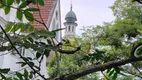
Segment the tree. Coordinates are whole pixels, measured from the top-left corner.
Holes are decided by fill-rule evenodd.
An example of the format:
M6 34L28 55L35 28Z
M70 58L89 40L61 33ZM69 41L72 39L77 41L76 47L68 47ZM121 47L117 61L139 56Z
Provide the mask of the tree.
M110 8L114 11L114 15L117 16L117 17L115 21L110 23L104 23L104 25L102 26L88 26L82 29L84 30L84 31L82 40L85 40L83 41L79 41L83 46L83 43L81 42L86 42L86 44L88 40L91 45L91 46L90 50L95 51L100 50L96 53L99 53L98 55L94 53L95 54L88 54L89 53L87 48L87 44L85 47L86 49L87 50L82 49L80 50L84 50L84 51L80 51L73 55L79 55L83 57L85 55L79 54L81 53L85 53L85 51L87 52L85 58L83 59L90 64L103 64L107 62L114 61L120 59L120 60L122 59L131 58L131 52L134 45L136 45L137 42L133 41L136 39L137 40L139 34L140 37L141 33L141 29L142 31L141 25L139 21L139 17L141 12L141 5L140 5L137 3L133 3L129 0L116 0L116 1L112 7ZM139 63L134 63L120 67L108 69L104 71L103 70L101 71L105 73L106 78L112 79L110 78L117 79L116 76L117 74L118 78L120 77L127 77L129 76L124 74L129 74L131 78L132 76L136 79L140 78L141 80L141 72L138 70L141 70L141 62L137 62ZM67 55L65 59L64 57L62 57L64 61L62 62L67 61L68 63L69 64L74 64L79 61L82 62L82 60L78 60L71 57L72 60L68 60L67 58L71 58ZM65 65L67 64L60 64L66 66L65 68L73 68ZM83 69L82 72L79 73L75 76L80 75L83 73ZM100 51L104 51L104 53L100 53L98 52ZM67 71L65 71L61 73L65 73ZM88 64L88 63L84 63L85 65ZM50 67L53 68L53 67L54 66ZM88 71L89 73L89 68ZM87 69L86 72L87 74ZM75 70L77 70L76 68ZM52 62L51 63L52 65ZM77 68L77 65L76 66ZM91 69L90 70L91 72ZM85 72L84 73L85 75Z
M0 5L2 9L4 9L6 15L10 12L10 8L13 8L17 10L16 14L18 19L22 22L13 23L15 22L10 22L6 25L6 29L1 26L0 25L1 30L1 34L6 36L1 36L1 42L3 42L1 46L0 51L14 51L23 61L18 63L23 67L27 65L33 70L29 71L25 68L24 73L16 72L15 77L6 77L8 76L4 75L8 73L10 69L0 69L1 73L0 74L2 79L12 80L16 80L21 79L19 80L28 79L32 79L35 77L32 75L38 75L44 79L45 80L51 79L60 80L71 80L79 78L88 74L96 72L101 71L105 78L108 79L116 79L118 75L125 75L129 74L137 76L134 78L141 78L141 71L140 73L141 65L140 66L139 63L133 63L139 61L141 61L142 60L142 56L137 57L131 54L135 49L135 45L142 41L140 40L130 43L134 37L135 40L139 34L140 36L141 32L141 24L138 22L137 17L140 14L134 13L136 12L135 9L141 12L140 7L135 7L132 5L138 5L137 3L133 3L127 0L126 1L118 0L116 2L112 7L113 11L115 11L118 17L114 22L115 23L106 23L102 26L93 27L85 29L85 33L83 33L83 37L78 40L81 41L77 44L76 42L72 47L72 45L66 46L66 44L70 42L67 40L57 45L55 45L54 40L56 33L57 30L49 31L46 26L44 22L36 20L32 14L33 11L39 11L39 9L37 8L28 8L27 6L30 4L37 4L43 6L44 6L44 1L42 0L1 0ZM57 74L54 76L49 77L51 78L46 78L38 71L40 71L40 67L36 65L31 61L34 59L39 60L39 65L42 60L42 58L44 55L48 57L51 50L55 52L56 56L56 62L55 60L57 67L56 68ZM73 61L71 56L68 55L71 54L75 57L78 55L81 59L75 61L84 62L87 65L81 64L81 69L79 66L78 70L77 67L74 62L70 65L71 67L70 69L74 70L71 65L73 65L77 71L71 71L71 73L69 74L60 74L60 69L64 69L64 65L60 65L59 55L63 55L61 54L65 54L70 57L63 57L65 58ZM35 51L36 53L36 58L26 57L22 56L17 48L18 47L24 47L25 49L29 49L29 48ZM35 30L33 26L27 23L22 23L23 14L29 22L36 21L43 25L46 29L47 30ZM16 34L20 31L21 32L30 31L28 35ZM133 74L133 71L126 71L126 69L132 67L137 74ZM20 5L18 7L14 7L11 5L15 3ZM36 41L42 39L43 39L47 41L48 42L39 41ZM85 41L89 41L87 46L83 45L87 42ZM8 46L3 44L8 43ZM123 5L122 3L128 3ZM126 11L125 9L131 9ZM132 12L130 10L135 10ZM15 34L16 35L11 35L11 34ZM126 5L124 9L123 7ZM74 54L77 53L78 51L78 54ZM74 59L78 59L78 56L77 58ZM66 71L68 70L63 70Z

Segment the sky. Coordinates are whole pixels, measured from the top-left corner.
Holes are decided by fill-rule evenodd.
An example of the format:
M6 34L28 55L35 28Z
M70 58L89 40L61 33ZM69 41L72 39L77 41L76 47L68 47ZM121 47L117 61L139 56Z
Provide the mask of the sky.
M100 25L102 25L104 21L105 22L109 22L115 19L111 10L109 7L112 6L115 0L60 0L61 2L60 1L61 5L61 19L62 27L64 27L63 22L65 22L65 16L70 10L71 2L73 6L73 11L74 11L77 17L77 21L78 25L76 29L76 35L79 35L80 36L82 31L79 29L82 29L84 25L85 26Z

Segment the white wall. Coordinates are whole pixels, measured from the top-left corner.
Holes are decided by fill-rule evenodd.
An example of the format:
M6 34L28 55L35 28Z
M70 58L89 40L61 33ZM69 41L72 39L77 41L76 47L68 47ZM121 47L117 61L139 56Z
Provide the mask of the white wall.
M53 13L51 14L53 14L50 25L49 30L52 31L50 30L60 29L61 27L61 16L60 12L61 14L60 9L60 0L57 0L57 4ZM57 40L60 42L61 40L61 31L58 31L57 37L58 36Z

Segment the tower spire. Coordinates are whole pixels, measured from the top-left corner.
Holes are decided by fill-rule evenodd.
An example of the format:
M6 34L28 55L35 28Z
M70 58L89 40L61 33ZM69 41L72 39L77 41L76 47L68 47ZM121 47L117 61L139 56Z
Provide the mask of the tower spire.
M70 1L71 5L71 12L72 10L72 0Z

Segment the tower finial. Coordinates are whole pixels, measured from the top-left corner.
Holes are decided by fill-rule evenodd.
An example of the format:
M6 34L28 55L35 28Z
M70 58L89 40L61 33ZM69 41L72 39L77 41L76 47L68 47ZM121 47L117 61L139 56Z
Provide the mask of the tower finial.
M71 12L72 10L72 0L70 0L71 6Z

